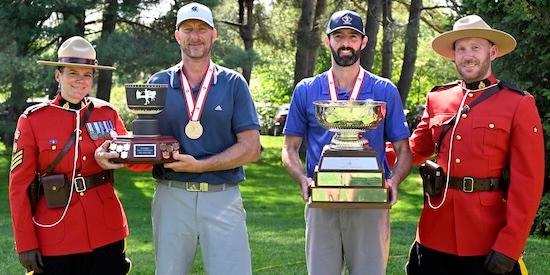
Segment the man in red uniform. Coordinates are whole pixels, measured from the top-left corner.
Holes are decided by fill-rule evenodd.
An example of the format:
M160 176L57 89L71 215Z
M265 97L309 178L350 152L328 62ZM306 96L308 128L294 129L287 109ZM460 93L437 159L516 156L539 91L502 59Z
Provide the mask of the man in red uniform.
M433 40L432 47L437 54L454 61L461 80L433 89L427 96L426 108L422 120L410 139L415 164L419 164L436 154L435 160L443 169L441 194L427 194L418 226L416 240L412 248L407 270L408 275L434 275L457 274L466 275L489 274L521 274L518 264L540 201L544 179L544 146L541 122L533 96L496 78L491 69L491 61L512 51L516 45L515 39L507 33L493 29L477 15L470 15L456 21L453 30L442 34ZM473 102L487 93L495 93L474 106Z
M106 171L98 165L94 158L95 149L107 139L111 139L116 135L128 134L116 110L107 102L87 96L92 86L95 69L112 70L113 67L97 65L96 54L93 46L84 38L76 36L68 39L58 49L58 62L38 61L38 63L57 67L55 71L55 78L59 83L59 92L52 101L30 107L20 116L15 133L10 174L9 197L16 251L19 255L19 260L29 273L52 274L111 274L116 275L127 274L131 265L125 256L125 239L128 235L128 225L123 208L114 190L111 171ZM65 177L51 186L43 185L42 189L45 194L40 197L34 214L27 192L37 173L43 176L47 171L49 175L60 175ZM54 206L51 199L56 197L63 199L61 204ZM54 161L64 151L66 144L71 144L56 165ZM55 196L65 189L67 196Z

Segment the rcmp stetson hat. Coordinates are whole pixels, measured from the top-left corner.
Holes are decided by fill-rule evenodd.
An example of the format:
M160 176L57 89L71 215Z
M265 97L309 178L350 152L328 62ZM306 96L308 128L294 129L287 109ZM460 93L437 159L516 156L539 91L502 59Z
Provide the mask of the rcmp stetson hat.
M36 62L40 64L52 66L67 66L82 67L106 70L114 70L115 67L99 65L96 56L96 52L92 44L85 39L79 36L73 36L62 43L62 44L58 50L58 62L48 61L44 61L40 60Z
M453 30L444 33L436 37L432 42L432 48L435 52L444 57L453 60L454 58L454 43L458 40L464 38L472 38L474 37L487 39L498 46L498 57L502 56L514 50L517 44L515 39L508 33L498 30L493 29L480 17L476 15L468 15L456 21L453 27Z

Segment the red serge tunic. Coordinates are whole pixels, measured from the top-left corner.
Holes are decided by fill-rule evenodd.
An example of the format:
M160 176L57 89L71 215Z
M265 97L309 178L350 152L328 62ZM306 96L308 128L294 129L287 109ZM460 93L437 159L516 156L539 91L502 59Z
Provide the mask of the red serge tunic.
M440 197L431 197L426 202L422 211L417 231L417 241L424 246L443 252L461 256L478 256L488 254L491 249L495 250L517 260L522 252L538 207L543 188L545 167L543 133L540 119L533 96L505 88L481 102L460 118L455 130L451 127L442 142L439 154L436 159L447 175L449 164L451 177L496 178L501 177L501 170L506 167L510 167L510 184L507 199L504 198L502 191L484 191L467 193L457 189L444 189ZM460 85L450 85L431 92L427 96L426 110L420 124L411 137L411 146L415 159L415 164L419 164L434 154L434 148L443 128L443 124L456 114L466 92ZM487 90L469 92L465 100L465 104L471 103ZM493 85L497 81L492 74L489 79Z
M35 177L35 170L42 174L57 156L71 136L77 125L77 111L59 108L60 95L50 105L44 104L20 116L15 134L11 167L9 192L10 204L16 248L17 253L39 248L43 256L50 256L89 252L96 248L124 239L129 233L125 213L112 185L108 183L89 189L81 194L73 192L69 208L63 218L64 207L51 209L46 206L44 196L40 198L35 216L36 222L45 225L53 224L62 219L57 225L49 227L41 227L33 223L29 199L27 195L27 189ZM92 140L85 125L78 141L78 152L76 162L76 176L90 176L103 171L94 158L95 149L103 143L104 139ZM128 134L116 110L107 102L92 97L84 100L88 105L80 110L80 120L89 106L88 102L93 102L94 108L88 122L104 123L106 125L112 124L119 136ZM72 178L76 141L63 157L51 174L65 174L68 179Z

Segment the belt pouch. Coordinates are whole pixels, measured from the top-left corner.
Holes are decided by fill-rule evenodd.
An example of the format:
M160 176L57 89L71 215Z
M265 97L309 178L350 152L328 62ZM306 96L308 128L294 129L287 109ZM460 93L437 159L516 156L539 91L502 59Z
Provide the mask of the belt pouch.
M55 175L51 175L45 176L41 178L41 183L43 187L47 208L55 208L64 207L68 204L69 192L69 187L66 179L64 174L57 174Z
M424 192L432 196L439 196L443 187L444 175L442 167L436 163L430 160L428 160L420 166L419 170L423 183Z

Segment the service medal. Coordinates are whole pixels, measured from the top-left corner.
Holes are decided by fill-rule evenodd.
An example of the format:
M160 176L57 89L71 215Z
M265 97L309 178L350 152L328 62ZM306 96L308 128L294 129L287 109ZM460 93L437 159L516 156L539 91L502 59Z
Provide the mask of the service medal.
M97 133L98 139L104 139L104 136L101 130L101 128L98 123L99 122L92 122L92 126L95 132L96 135Z
M98 140L99 137L98 137L97 133L95 133L94 129L91 123L86 123L86 127L88 131L88 133L91 139L94 140Z
M101 121L99 127L100 125L101 132L102 132L105 139L109 139L111 138L109 130L106 126L105 121Z

